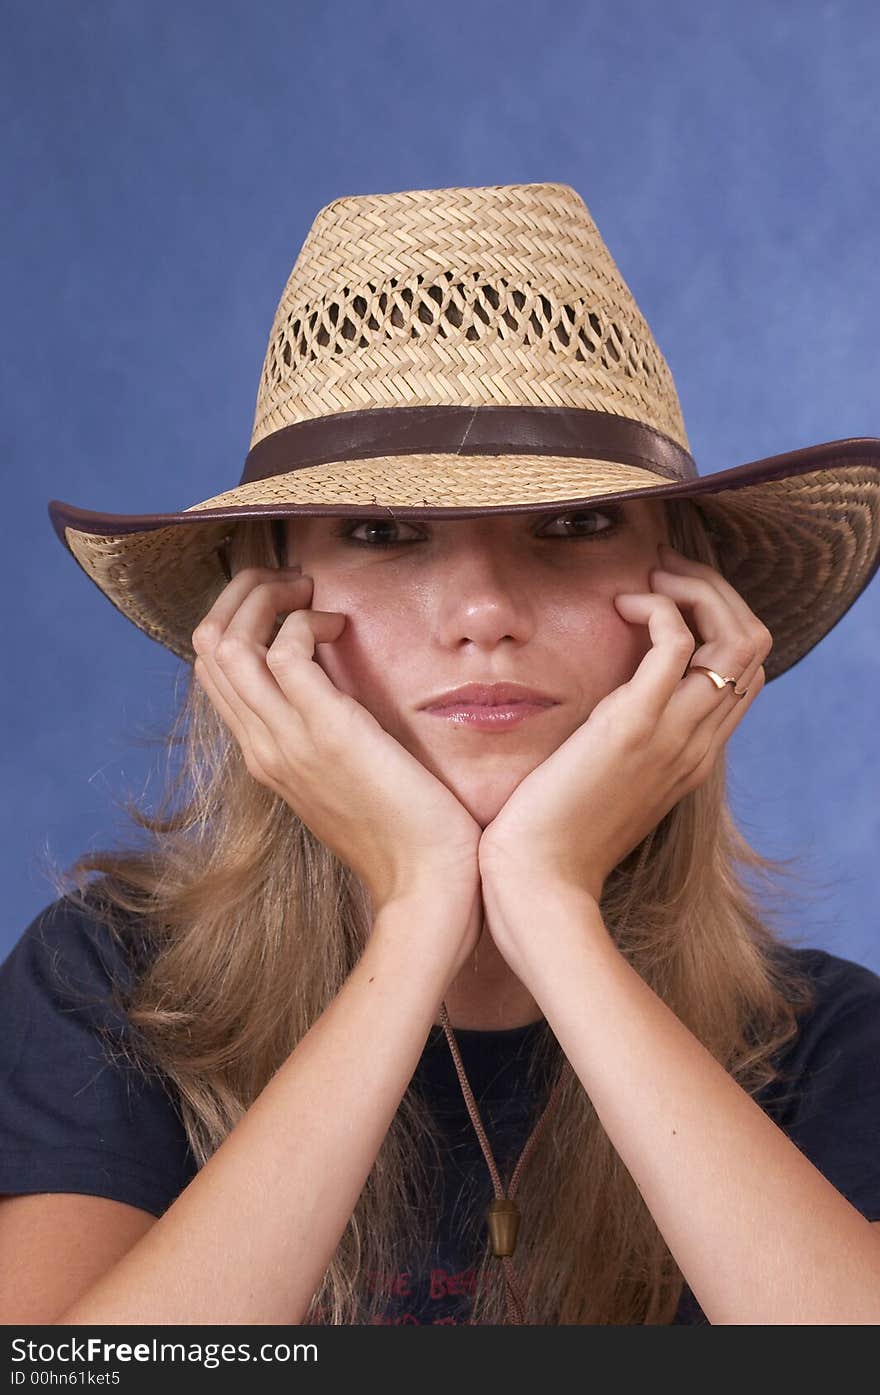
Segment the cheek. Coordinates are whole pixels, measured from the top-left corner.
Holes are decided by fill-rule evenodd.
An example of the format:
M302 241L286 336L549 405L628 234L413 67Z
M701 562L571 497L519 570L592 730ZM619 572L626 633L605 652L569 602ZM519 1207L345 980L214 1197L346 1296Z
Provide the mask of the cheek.
M581 686L595 701L630 679L651 645L647 626L626 621L617 610L610 594L599 604L594 596L580 609L568 612L556 622L553 647L559 657L566 656L565 663L576 663Z
M406 651L404 632L398 623L394 608L377 601L365 604L363 592L356 594L337 585L321 587L316 574L313 601L314 609L341 612L346 616L346 623L339 639L317 646L314 657L337 688L358 700L380 719L387 706L387 696L393 689L395 678L395 664Z

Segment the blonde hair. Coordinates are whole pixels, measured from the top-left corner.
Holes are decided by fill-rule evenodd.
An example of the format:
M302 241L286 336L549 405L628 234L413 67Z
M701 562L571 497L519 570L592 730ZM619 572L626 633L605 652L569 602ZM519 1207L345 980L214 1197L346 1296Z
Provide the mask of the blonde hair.
M206 1161L337 994L362 952L370 930L368 899L356 877L310 831L290 807L249 775L239 748L186 666L185 691L169 729L158 737L168 762L162 798L154 816L125 799L125 813L147 836L145 844L83 854L66 873L47 871L57 889L104 924L137 969L131 985L112 988L132 1027L127 1053L142 1069L165 1076L199 1167ZM652 831L649 857L642 843L611 873L602 900L602 914L623 955L746 1092L754 1094L778 1076L774 1058L798 1032L798 1016L813 1004L809 979L797 970L782 933L770 927L746 878L753 875L770 898L790 861L762 856L739 833L727 804L725 751L706 781L676 805ZM548 1091L565 1072L560 1100L521 1177L518 1196L523 1216L516 1258L530 1324L667 1324L674 1318L683 1277L636 1186L545 1021L539 1028L529 1078ZM439 1225L439 1139L428 1102L411 1081L304 1322L335 1324L381 1322L388 1278L431 1249ZM505 1322L503 1271L480 1233L481 1211L462 1225L462 1240L475 1256L474 1323ZM682 553L717 565L710 524L693 500L665 500L669 539ZM232 569L279 564L277 521L249 518L238 525L228 547ZM627 900L635 908L622 923Z

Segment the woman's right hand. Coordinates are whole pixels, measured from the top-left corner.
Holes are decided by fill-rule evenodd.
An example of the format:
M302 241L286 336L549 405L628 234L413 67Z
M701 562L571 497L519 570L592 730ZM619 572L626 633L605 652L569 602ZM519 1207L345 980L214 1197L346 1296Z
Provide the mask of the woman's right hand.
M314 658L316 645L339 639L347 617L343 613L310 609L313 579L294 568L245 568L231 579L192 635L197 680L242 750L247 769L256 780L282 797L312 831L361 879L371 898L374 915L387 903L423 892L449 897L451 904L463 906L468 917L461 963L478 939L483 905L477 851L482 829L452 792L382 727L366 708L336 687ZM275 635L277 614L289 612Z

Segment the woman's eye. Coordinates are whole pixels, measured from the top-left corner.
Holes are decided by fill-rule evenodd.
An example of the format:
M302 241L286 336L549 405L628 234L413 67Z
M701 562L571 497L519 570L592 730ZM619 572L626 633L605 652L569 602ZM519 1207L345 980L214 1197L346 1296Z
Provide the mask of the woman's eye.
M600 510L593 508L575 510L559 515L548 524L543 526L537 536L542 537L585 538L606 536L616 531L622 519L622 511L618 508L611 506ZM387 518L348 520L341 521L334 531L336 537L374 548L399 546L420 539L419 531L411 524ZM408 527L415 536L400 536L400 530ZM563 529L559 532L546 531L561 524Z
M578 509L558 516L548 526L553 527L560 522L565 530L560 533L550 534L543 527L539 536L558 536L576 538L606 535L616 531L621 521L621 512L618 508L608 507L604 509Z
M378 519L344 520L335 531L335 536L353 540L354 542L376 547L391 546L412 540L394 536L389 538L387 534L403 528L412 526L396 520L382 518ZM355 537L356 530L367 530L368 537ZM387 535L382 537L383 532Z

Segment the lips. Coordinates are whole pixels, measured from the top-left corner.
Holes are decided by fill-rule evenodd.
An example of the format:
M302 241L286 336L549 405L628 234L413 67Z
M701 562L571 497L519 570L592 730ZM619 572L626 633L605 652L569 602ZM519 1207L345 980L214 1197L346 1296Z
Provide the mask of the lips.
M534 706L551 706L559 701L545 692L516 683L504 682L492 684L471 683L438 695L421 706L428 709L479 707L506 707L519 704L528 704Z

